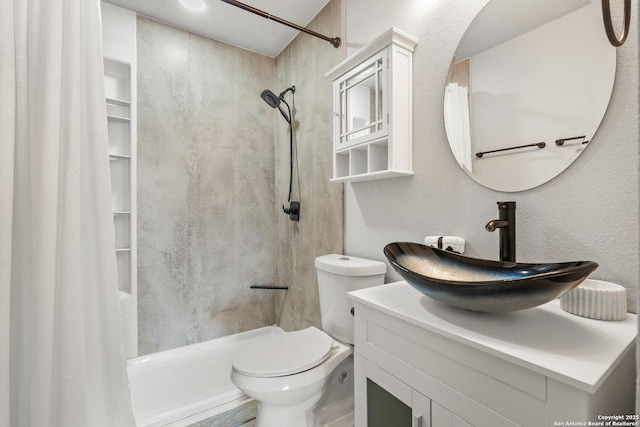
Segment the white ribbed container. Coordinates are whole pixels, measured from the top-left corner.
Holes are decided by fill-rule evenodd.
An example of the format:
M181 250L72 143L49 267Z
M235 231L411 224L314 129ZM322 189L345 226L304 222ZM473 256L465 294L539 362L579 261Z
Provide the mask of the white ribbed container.
M612 320L616 321L625 319L627 310L626 295L626 289L619 285L612 283L598 280L586 279L581 285L566 293L560 298L561 302L561 308L565 311L579 316L601 320Z

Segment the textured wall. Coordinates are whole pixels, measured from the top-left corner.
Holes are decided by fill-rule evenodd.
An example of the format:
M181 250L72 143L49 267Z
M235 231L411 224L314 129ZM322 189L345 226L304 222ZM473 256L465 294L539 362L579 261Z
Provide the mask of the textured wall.
M278 323L284 330L298 330L311 325L320 326L320 313L314 260L316 256L332 253L341 253L343 246L343 185L328 182L332 175L332 89L330 81L323 74L343 60L344 48L333 48L328 42L301 33L276 59L276 78L275 91L281 91L292 85L296 85L294 116L296 165L292 199L301 201L301 222L292 222L282 212L281 204L286 204L289 181L289 141L287 124L279 114L275 114L276 138L275 200L277 241L276 280L279 285L286 285L291 288L287 291L278 293L276 297L276 314ZM308 26L313 30L333 37L342 35L342 0L331 0ZM287 100L293 99L288 93Z
M258 97L262 90L274 84L274 60L257 54L185 32L145 18L138 17L138 234L139 350L141 355L275 323L273 293L250 290L249 285L273 283L275 266L274 251L274 112Z
M348 254L384 260L382 249L387 242L402 240L422 241L425 235L451 234L466 237L469 255L496 259L498 254L498 233L488 233L483 229L487 221L496 217L498 200L517 200L518 237L518 260L534 261L593 260L601 264L592 277L621 284L629 289L629 310L636 311L639 270L638 234L639 230L638 79L638 9L633 7L631 33L627 42L617 52L618 65L614 90L607 114L588 148L566 171L543 186L519 193L503 193L490 190L474 182L458 166L448 146L443 121L443 90L451 58L466 28L487 0L465 2L402 0L346 0L346 26L349 55L393 25L420 39L414 57L414 113L413 177L350 184L345 186L345 247ZM392 271L387 280L396 280L400 277Z

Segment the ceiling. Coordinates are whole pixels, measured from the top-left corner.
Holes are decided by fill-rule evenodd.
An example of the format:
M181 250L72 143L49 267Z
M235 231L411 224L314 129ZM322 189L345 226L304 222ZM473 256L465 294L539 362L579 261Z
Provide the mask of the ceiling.
M271 57L275 57L295 38L299 31L293 29L218 0L103 0L109 3L131 10L139 14L206 37L214 39ZM322 9L329 0L243 0L242 2L275 16L305 27ZM202 1L205 9L201 10L188 9L184 4L194 4ZM325 34L330 37L335 37L339 34Z
M474 19L465 33L456 51L456 60L461 60L475 55L551 22L579 9L590 5L593 1L589 0L492 0L486 5Z

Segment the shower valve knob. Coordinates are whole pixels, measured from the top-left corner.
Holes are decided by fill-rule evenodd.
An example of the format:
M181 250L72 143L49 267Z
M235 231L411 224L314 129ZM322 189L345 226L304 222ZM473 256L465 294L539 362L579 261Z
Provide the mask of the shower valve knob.
M300 209L300 202L292 201L291 203L290 201L290 206L286 209L284 205L282 207L285 214L289 215L290 219L294 221L299 221Z

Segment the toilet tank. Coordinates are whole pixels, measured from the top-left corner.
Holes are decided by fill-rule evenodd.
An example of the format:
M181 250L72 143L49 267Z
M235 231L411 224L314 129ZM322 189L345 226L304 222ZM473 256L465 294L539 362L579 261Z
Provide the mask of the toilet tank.
M334 338L346 344L354 344L354 319L351 312L353 305L347 296L347 292L384 284L386 266L383 262L337 254L330 254L316 258L315 265L317 272L322 324L323 330Z

